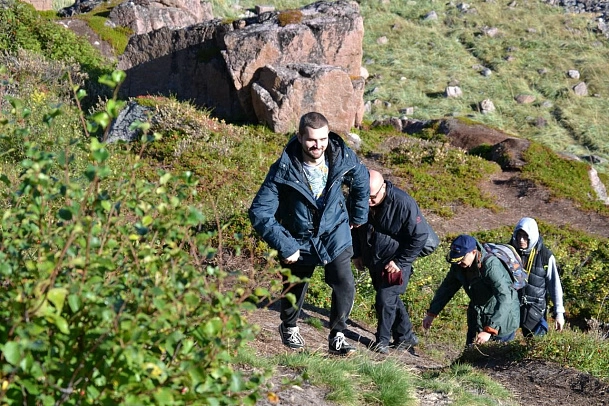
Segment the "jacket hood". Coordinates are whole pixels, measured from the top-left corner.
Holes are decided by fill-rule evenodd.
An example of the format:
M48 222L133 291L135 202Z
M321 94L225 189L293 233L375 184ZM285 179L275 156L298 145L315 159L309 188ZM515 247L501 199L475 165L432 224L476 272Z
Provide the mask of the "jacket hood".
M514 229L511 242L514 247L518 247L516 235L519 230L523 230L528 235L529 239L529 244L527 249L521 251L528 253L532 248L536 246L539 240L539 231L538 226L536 222L533 218L527 217L523 217L517 224Z

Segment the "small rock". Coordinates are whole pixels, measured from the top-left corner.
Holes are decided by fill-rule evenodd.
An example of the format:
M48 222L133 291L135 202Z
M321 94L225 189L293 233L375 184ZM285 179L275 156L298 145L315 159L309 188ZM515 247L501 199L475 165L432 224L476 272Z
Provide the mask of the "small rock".
M370 76L368 70L363 66L361 66L360 69L360 75L365 81Z
M494 27L486 27L482 28L482 33L487 36L492 37L493 37L497 36L499 32L498 28Z
M575 79L579 79L580 77L580 73L578 70L570 69L572 70L568 70L567 74L569 78Z
M528 104L532 103L536 100L535 96L526 94L521 94L517 96L516 95L515 99L517 103L522 104Z
M462 90L457 86L449 86L445 89L445 93L446 97L451 98L457 98L461 96L462 96Z
M255 7L255 11L257 15L259 15L265 12L271 12L275 11L275 7L271 5L256 5Z
M588 91L587 86L585 82L581 82L579 83L573 87L573 90L577 96L586 96L588 95Z
M493 102L489 99L485 99L479 103L480 110L482 114L487 114L491 113L495 111L495 107Z
M466 3L461 3L457 5L457 9L462 12L466 12L470 7L470 5Z
M435 11L431 11L425 15L423 19L429 21L434 21L438 19L438 16L436 12Z
M357 151L361 148L361 144L362 142L361 138L358 134L350 132L349 132L346 137L348 142L352 148L356 151Z
M402 114L409 116L408 115L412 116L414 113L414 107L405 107L407 108L403 108L399 109L399 113Z

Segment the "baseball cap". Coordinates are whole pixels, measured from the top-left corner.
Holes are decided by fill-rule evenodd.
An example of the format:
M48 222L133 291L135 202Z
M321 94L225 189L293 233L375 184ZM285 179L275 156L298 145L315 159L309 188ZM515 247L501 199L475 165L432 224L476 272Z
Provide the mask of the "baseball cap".
M462 234L455 238L451 244L449 252L447 256L447 261L451 263L456 263L462 260L466 254L474 250L477 246L475 238L471 237L472 236Z

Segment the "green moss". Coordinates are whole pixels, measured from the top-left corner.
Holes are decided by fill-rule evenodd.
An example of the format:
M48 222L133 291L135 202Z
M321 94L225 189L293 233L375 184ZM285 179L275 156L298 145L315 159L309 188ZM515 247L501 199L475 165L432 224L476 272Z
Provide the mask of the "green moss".
M532 142L529 148L523 155L527 163L522 169L523 176L546 186L550 189L553 196L572 200L584 209L598 212L605 215L609 215L609 208L596 198L596 193L591 187L588 174L589 164L579 161L565 159L546 147L536 143Z
M86 20L90 28L98 34L102 40L108 42L119 55L123 53L128 43L130 36L134 33L131 29L124 27L118 27L112 28L106 25L107 18L102 16L98 14L85 17L78 17Z
M288 10L282 11L278 14L278 21L280 26L283 27L287 26L289 24L298 24L302 22L303 16L302 11L295 9Z
M491 154L493 146L493 145L486 144L482 144L469 150L468 152L472 155L478 156L487 160L491 160Z

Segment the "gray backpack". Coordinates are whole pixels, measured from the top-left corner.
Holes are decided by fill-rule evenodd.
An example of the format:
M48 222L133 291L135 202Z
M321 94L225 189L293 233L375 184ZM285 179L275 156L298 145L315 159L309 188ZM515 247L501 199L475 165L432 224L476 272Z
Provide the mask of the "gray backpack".
M507 270L512 280L514 289L518 290L524 287L528 281L528 274L527 274L521 259L515 248L508 244L494 243L483 243L482 246L486 252L498 258Z

